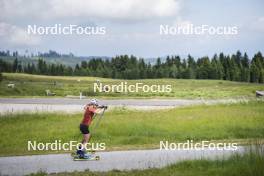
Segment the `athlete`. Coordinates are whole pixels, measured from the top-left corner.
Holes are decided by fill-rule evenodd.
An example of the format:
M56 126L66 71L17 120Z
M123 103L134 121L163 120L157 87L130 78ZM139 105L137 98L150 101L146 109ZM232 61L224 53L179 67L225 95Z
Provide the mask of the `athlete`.
M79 146L77 152L78 156L82 158L88 157L88 154L87 156L84 149L85 149L86 142L87 143L88 143L91 137L90 131L89 130L89 126L91 125L93 118L95 114L101 114L105 108L106 110L107 108L107 106L99 106L97 101L96 99L92 99L84 108L85 112L84 111L84 116L80 124L80 130L83 135L82 146Z

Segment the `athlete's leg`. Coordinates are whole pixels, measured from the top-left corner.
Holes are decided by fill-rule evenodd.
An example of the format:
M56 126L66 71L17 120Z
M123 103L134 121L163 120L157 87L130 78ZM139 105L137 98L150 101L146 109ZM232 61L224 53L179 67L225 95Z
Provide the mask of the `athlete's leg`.
M86 143L88 143L90 138L90 134L88 126L81 124L80 125L80 130L83 135L83 139L82 140L81 145L78 146L77 153L79 156L83 158L85 154L85 151Z
M83 134L83 138L82 143L84 145L89 142L91 134L90 136L90 133L86 134Z

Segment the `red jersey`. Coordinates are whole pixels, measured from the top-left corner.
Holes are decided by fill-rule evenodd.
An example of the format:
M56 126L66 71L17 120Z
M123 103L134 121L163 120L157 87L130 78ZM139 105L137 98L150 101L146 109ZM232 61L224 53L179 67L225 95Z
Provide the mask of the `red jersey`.
M95 108L91 107L87 107L85 111L83 119L81 123L88 126L91 124L93 115L95 114L96 110Z

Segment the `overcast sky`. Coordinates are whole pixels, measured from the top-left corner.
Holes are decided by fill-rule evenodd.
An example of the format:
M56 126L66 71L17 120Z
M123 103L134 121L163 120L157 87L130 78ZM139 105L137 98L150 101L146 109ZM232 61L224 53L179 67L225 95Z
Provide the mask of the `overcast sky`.
M39 0L0 0L0 50L17 50L23 53L26 49L31 52L55 50L61 53L67 53L71 52L79 56L113 56L123 54L132 54L141 57L155 57L175 54L180 55L185 55L190 54L197 57L206 55L211 56L215 53L223 52L228 53L233 53L239 50L247 52L250 56L258 51L264 52L264 0L199 0L201 1L193 0L47 0L43 1ZM54 26L55 24L89 26L102 26L106 27L106 35L100 35L32 35L27 34L27 26L35 24L38 26ZM196 26L204 25L215 26L238 26L238 35L160 35L160 25L178 26L187 24L192 24Z

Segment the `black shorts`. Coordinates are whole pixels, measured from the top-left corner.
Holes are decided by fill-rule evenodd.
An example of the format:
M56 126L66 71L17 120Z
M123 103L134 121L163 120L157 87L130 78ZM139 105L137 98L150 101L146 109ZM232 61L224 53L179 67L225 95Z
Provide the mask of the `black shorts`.
M82 134L89 134L90 132L89 131L89 127L87 125L81 124L80 125L80 130Z

